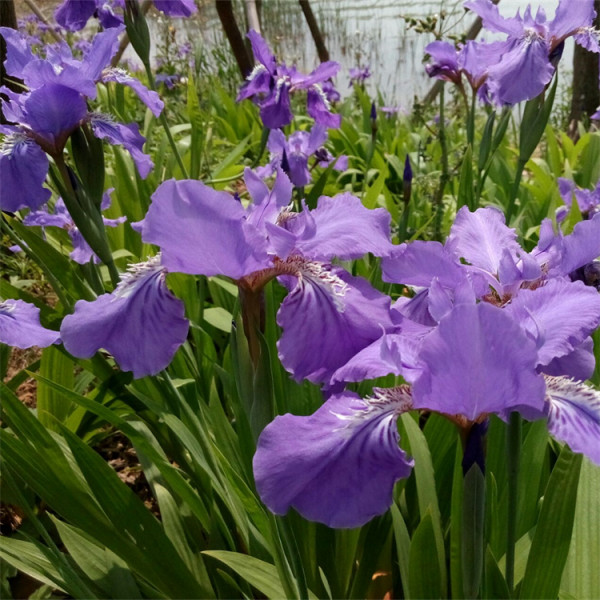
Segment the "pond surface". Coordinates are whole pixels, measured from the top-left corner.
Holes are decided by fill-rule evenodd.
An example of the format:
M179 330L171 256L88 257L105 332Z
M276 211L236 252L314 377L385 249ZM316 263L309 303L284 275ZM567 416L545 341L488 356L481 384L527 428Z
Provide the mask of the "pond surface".
M475 19L473 14L462 9L463 0L311 0L311 5L321 28L331 58L341 63L342 67L336 81L337 87L344 96L349 90L349 68L369 65L372 76L366 83L367 90L373 95L379 89L386 104L410 109L414 96L422 97L432 84L423 67L424 47L435 38L429 34L419 34L407 27L405 17L421 18L446 11L443 29L445 35L459 35L467 31ZM316 49L297 0L263 0L263 34L279 58L289 64L296 64L301 71L309 72L319 64ZM176 44L190 43L204 46L205 50L228 48L213 0L199 0L199 13L190 19L166 19L154 11L150 14L150 25L155 44L153 51L163 40L170 24L175 27ZM553 18L557 0L501 0L498 6L502 15L511 16L531 3L535 10L539 5L544 8L549 19ZM568 39L561 63L562 81L569 81L564 72L572 70L573 41ZM51 16L59 0L38 0L47 15ZM243 27L242 0L237 0L238 22ZM125 57L134 58L130 50Z

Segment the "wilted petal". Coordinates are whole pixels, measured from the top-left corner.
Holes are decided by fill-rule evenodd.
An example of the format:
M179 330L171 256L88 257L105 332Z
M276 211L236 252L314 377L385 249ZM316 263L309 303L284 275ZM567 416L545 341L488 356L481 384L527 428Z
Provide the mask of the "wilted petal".
M572 450L583 454L596 464L600 466L600 392L582 383L562 377L552 377L546 376L546 396L548 416L548 429L551 435L560 441L568 444Z
M296 247L306 256L316 260L328 261L334 256L344 260L356 259L369 252L377 256L389 254L394 248L390 240L390 214L384 209L367 209L357 197L349 193L342 193L333 197L321 196L318 201L318 206L307 215L307 211L298 214L285 225L288 229L293 223L294 231L304 230L298 237ZM309 217L314 223L314 227L304 227Z
M299 257L291 257L285 264L288 273L298 278L296 282L292 279L284 281L290 292L282 303L276 319L283 330L278 346L280 359L285 368L292 373L296 380L307 379L315 383L327 381L336 370L358 352L381 336L381 332L392 327L389 305L389 298L371 287L367 281L350 275L341 268L308 261Z
M152 161L148 155L144 153L142 149L146 140L139 132L139 127L136 123L126 124L116 123L108 116L95 113L90 116L90 123L94 134L97 138L107 140L110 144L117 145L122 145L130 154L136 166L141 177L145 179L154 166Z
M538 365L548 365L553 359L570 353L578 346L593 332L600 322L600 294L593 288L580 283L562 279L551 279L545 285L532 290L524 289L517 295L505 309L538 343Z
M171 179L161 184L152 197L152 203L144 220L142 235L144 241L158 245L162 249L163 263L169 270L192 274L217 275L222 274L236 279L270 265L267 255L267 239L245 224L246 212L241 204L228 193L216 191L199 181L187 180L178 181Z
M331 397L314 415L303 417L288 414L278 417L261 433L253 464L258 493L267 506L276 514L284 514L292 507L306 518L337 528L350 528L359 526L387 510L391 504L394 484L397 480L409 476L413 463L398 446L399 437L396 425L397 414L411 409L410 397L406 387L394 390L380 390L378 395L371 399L362 399L350 392Z
M156 8L165 14L172 17L188 17L197 12L197 9L194 0L154 0L154 4Z
M3 139L0 149L0 179L2 183L0 191L0 210L12 212L26 207L37 209L51 197L51 191L43 186L50 165L47 156L35 142L18 134L14 134Z
M474 421L482 414L495 413L503 416L514 410L520 410L527 418L540 415L543 408L543 380L535 371L537 356L535 344L504 310L486 303L456 306L424 340L420 355L423 373L414 383L413 390L415 407L433 410L448 414L461 414Z
M114 81L133 89L140 99L151 111L155 117L159 117L164 107L164 103L156 92L149 89L137 79L122 69L118 68L113 68L104 71L102 75L102 81L107 82Z
M0 342L5 344L23 349L29 348L33 346L46 347L59 340L59 333L45 328L40 323L39 315L41 310L32 304L19 300L8 299L0 302Z
M523 252L516 240L517 236L515 230L506 226L504 216L499 210L489 207L479 209L472 213L465 205L458 212L450 232L446 245L456 256L464 259L470 264L493 274L497 274L503 253L506 249L514 256Z
M77 357L89 358L102 347L112 354L122 370L132 371L136 378L157 373L168 366L178 348L186 339L189 323L184 317L184 303L170 293L165 283L165 269L161 266L159 257L155 257L147 262L132 266L113 293L101 295L92 302L81 300L76 303L74 314L65 317L61 327L61 336L66 350Z
M56 10L54 14L57 23L62 27L70 31L77 31L81 30L92 16L96 10L96 0L65 0Z

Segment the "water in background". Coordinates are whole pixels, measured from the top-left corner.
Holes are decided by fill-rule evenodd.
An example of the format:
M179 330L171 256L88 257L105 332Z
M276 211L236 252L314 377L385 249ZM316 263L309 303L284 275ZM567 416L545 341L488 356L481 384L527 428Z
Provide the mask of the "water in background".
M421 17L445 11L444 34L463 34L475 20L473 14L463 9L461 0L311 0L311 5L322 30L331 58L340 62L342 66L336 82L341 93L345 94L349 85L348 69L357 66L369 66L373 76L365 84L372 95L377 89L382 93L386 104L408 108L412 105L414 96L422 97L433 83L425 74L423 63L424 48L434 37L430 35L418 34L408 28L404 17ZM263 0L263 34L279 58L289 64L296 64L301 71L309 72L319 64L316 49L297 0ZM212 0L201 3L199 12L193 20L176 20L178 41L184 42L186 38L198 43L199 38L208 48L226 43ZM522 12L529 2L521 0L500 0L499 9L504 16L513 16L520 7ZM568 40L561 65L562 73L572 70L572 40ZM531 3L534 8L541 5L546 11L548 19L553 18L557 0L535 0ZM162 17L156 17L153 23L154 34L160 36ZM486 39L494 39L489 33Z

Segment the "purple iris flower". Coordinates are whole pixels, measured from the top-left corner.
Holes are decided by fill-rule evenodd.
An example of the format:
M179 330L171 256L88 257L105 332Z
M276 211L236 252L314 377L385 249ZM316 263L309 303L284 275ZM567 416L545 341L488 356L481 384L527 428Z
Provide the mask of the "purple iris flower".
M102 347L110 352L123 370L132 371L135 378L156 374L170 363L176 351L185 341L190 324L184 316L185 308L183 302L171 294L165 281L167 271L161 263L160 254L143 263L130 265L128 272L121 276L121 281L112 293L99 296L93 301L78 300L74 313L64 318L61 327L61 338L67 351L80 358L89 358Z
M333 163L336 170L343 171L347 169L348 157L343 155L334 158L331 154L323 145L327 139L327 130L322 126L316 123L310 132L301 130L292 133L287 140L283 132L278 129L271 130L267 146L271 156L270 164L256 170L260 177L264 178L272 175L279 165L288 176L294 186L301 187L310 183L312 179L308 164L310 157L315 157L315 165L326 167Z
M497 104L513 104L536 97L541 93L552 78L566 38L574 37L576 43L593 52L600 52L600 45L598 33L593 27L595 13L592 0L579 0L575 2L568 0L559 0L554 20L548 22L544 11L540 6L534 17L528 5L522 18L518 12L515 17L505 18L501 16L496 5L489 0L469 0L463 4L482 18L484 27L493 32L499 32L507 35L507 39L494 47L494 52L480 57L480 62L487 62L488 88L491 96Z
M339 63L332 61L322 63L308 75L301 74L293 67L288 67L284 64L279 64L263 38L252 29L248 34L257 64L239 91L237 101L253 97L257 100L260 110L260 115L265 127L272 129L280 128L291 123L293 116L290 103L290 95L298 90L307 90L307 112L318 123L331 128L339 128L342 116L331 112L329 100L321 85L335 76L340 67Z
M364 85L365 80L372 76L369 66L362 67L358 66L349 70L350 82L350 88L353 84L357 84Z
M0 302L0 342L5 344L23 349L29 348L33 346L46 347L59 341L59 333L45 328L40 323L40 310L32 304L19 300L8 299Z
M61 26L70 31L78 31L84 28L88 20L93 16L97 17L104 29L117 27L123 24L123 17L121 12L125 5L124 0L66 0L55 10L55 19ZM155 7L166 15L174 17L188 17L197 11L194 0L154 0Z
M53 213L50 213L45 206L40 210L31 212L23 219L23 224L27 226L38 226L45 227L52 226L66 229L71 239L73 246L73 250L70 254L71 259L79 264L86 264L93 259L95 263L101 263L100 259L96 256L76 226L62 199L60 197L55 204ZM115 227L125 222L127 217L120 217L116 219L110 219L102 217L103 224L108 227ZM101 206L101 210L107 210L111 205L110 195L114 189L110 189L104 194Z
M574 196L583 218L590 219L595 213L600 212L600 180L597 184L595 190L584 189L578 188L574 182L565 178L558 178L560 194L565 206L558 209L556 215L557 222L562 222L566 217L571 208Z
M329 264L334 256L344 260L357 258L368 252L385 255L392 248L389 238L390 215L383 209L367 210L357 198L348 194L319 198L318 208L297 213L288 209L292 195L291 181L279 168L272 190L249 168L245 173L245 182L252 200L247 208L233 196L192 180L169 180L160 185L152 198L152 203L143 222L142 237L145 242L159 245L165 267L172 271L210 276L223 275L233 279L244 294L259 293L268 281L277 277L289 292L279 309L277 320L283 331L278 347L282 364L299 380L306 378L314 382L327 381L332 372L362 348L379 337L382 329L391 326L388 298L372 288L367 281L351 276L343 268Z
M96 98L96 82L115 81L132 88L157 117L164 106L157 94L120 69L104 69L118 48L119 27L96 35L89 51L81 61L73 58L70 48L64 43L46 54L46 58L37 58L31 51L25 38L11 28L0 28L7 45L7 57L5 63L7 73L22 78L29 91L19 95L6 88L0 88L5 97L0 98L3 113L10 124L0 127L0 133L5 135L0 151L0 170L3 185L1 208L11 212L26 207L36 209L49 199L50 191L42 187L49 167L47 155L54 157L61 155L67 140L73 131L83 123L89 122L95 135L112 143L123 145L132 155L142 177L147 175L152 166L150 159L141 151L145 139L140 135L137 124L117 124L110 116L88 112L86 100Z
M433 41L425 47L425 51L430 57L430 61L425 67L428 76L452 82L459 85L461 81L461 74L458 59L458 53L453 44L443 41Z
M384 260L384 273L404 273L409 281L428 287L431 325L412 323L403 316L396 331L389 331L337 371L347 371L339 380L370 378L391 372L401 375L411 384L389 389L375 389L373 396L362 399L352 392L342 392L330 398L315 414L307 417L287 414L276 418L261 434L253 464L258 493L275 514L284 514L292 506L305 517L335 527L357 527L386 510L392 502L394 482L409 475L413 463L398 446L397 417L412 409L439 412L466 430L494 413L506 420L510 412L517 411L529 420L546 418L550 434L600 465L600 392L569 377L543 374L544 367L571 356L583 345L600 322L600 294L594 289L564 277L544 279L540 272L534 285L520 273L524 287L508 299L491 292L482 296L476 271L485 271L484 279L516 250L512 232L487 208L474 213L460 212L446 247L431 241L401 246L397 255ZM460 256L469 266L453 259Z

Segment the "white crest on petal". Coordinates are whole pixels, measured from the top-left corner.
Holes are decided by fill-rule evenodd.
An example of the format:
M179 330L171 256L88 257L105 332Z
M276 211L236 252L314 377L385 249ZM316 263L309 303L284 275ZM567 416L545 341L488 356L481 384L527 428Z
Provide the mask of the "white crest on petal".
M8 135L4 138L0 144L0 154L10 157L14 151L16 146L22 143L29 143L33 144L34 142L28 138L28 136L24 133L19 132L17 133L12 133Z
M161 252L144 262L136 263L129 265L126 272L121 275L119 283L113 293L116 298L122 298L127 297L133 293L141 281L160 273L163 279L166 273L166 269L161 265Z

